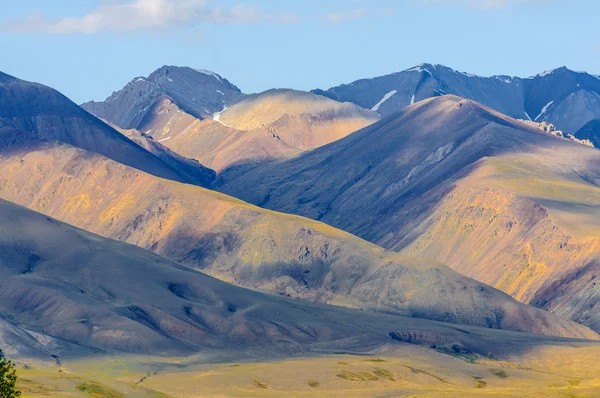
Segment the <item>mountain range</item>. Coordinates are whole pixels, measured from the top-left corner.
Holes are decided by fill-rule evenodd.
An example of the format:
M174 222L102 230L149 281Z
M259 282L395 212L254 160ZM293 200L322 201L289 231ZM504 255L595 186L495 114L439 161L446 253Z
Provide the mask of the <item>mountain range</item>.
M25 206L91 232L137 245L228 281L244 286L293 297L410 316L490 327L559 335L584 335L588 332L578 326L516 302L506 295L463 276L434 261L425 261L393 253L326 225L298 217L266 211L235 199L200 187L162 179L76 147L49 142L31 149L4 155L0 162L0 173L4 176L0 184L0 197Z
M429 98L449 94L473 100L514 118L552 123L562 130L576 136L578 131L591 120L600 118L600 77L584 72L576 72L564 67L551 70L526 78L514 77L502 75L489 77L484 77L465 72L460 72L445 66L425 63L408 69L404 71L370 79L364 79L323 90L312 91L339 101L349 101L365 108L374 110L384 117L413 103Z
M223 177L222 191L263 207L313 218L345 230L389 249L441 261L462 273L506 291L521 301L545 308L600 330L600 293L595 280L600 249L597 233L600 158L598 150L560 138L503 115L472 101L448 95L419 102L345 138L291 160L264 164L232 178Z
M103 102L88 102L81 106L89 112L123 129L136 129L182 155L199 161L210 168L220 171L240 163L257 162L271 159L292 157L304 151L330 143L378 120L380 115L350 103L341 103L310 93L285 89L271 90L258 94L244 95L227 81L213 72L164 65L147 78L135 78L122 89L112 95Z
M395 74L308 93L284 88L247 95L222 76L205 70L165 65L147 77L137 77L103 102L89 102L79 107L54 89L0 73L0 348L15 357L59 362L136 355L135 363L144 363L150 356L170 359L200 355L206 361L256 360L318 354L392 352L408 345L472 361L509 361L540 348L595 346L600 337L600 287L596 284L600 263L600 155L598 151L600 80L595 76L561 68L525 79L503 76L479 77L438 65L425 64Z

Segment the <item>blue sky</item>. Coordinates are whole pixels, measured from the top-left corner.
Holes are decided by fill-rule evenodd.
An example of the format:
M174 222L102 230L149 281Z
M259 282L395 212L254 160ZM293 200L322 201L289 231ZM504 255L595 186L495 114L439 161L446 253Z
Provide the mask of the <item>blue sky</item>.
M27 80L37 81L56 88L77 102L103 99L136 76L147 75L165 63L214 70L248 93L278 87L302 89L324 88L358 79L391 73L425 62L444 64L458 70L484 75L503 74L527 76L562 65L600 75L600 31L597 20L600 10L600 2L592 0L255 0L5 0L0 15L0 39L2 43L0 70Z

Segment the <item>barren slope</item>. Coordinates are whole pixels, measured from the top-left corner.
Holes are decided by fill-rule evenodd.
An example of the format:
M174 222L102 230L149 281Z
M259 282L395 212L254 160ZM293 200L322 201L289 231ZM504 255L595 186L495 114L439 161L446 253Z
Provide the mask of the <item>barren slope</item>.
M256 204L281 211L299 214L323 221L391 249L438 260L465 274L503 290L520 300L549 310L600 330L600 287L596 280L600 264L600 152L544 132L458 97L445 96L420 102L346 138L290 161L267 164L235 178L223 177L226 184L221 190Z
M0 196L93 232L135 244L239 284L279 294L311 300L445 321L539 333L573 336L596 336L587 329L544 312L518 303L505 294L462 276L439 263L407 257L394 253L386 253L383 249L321 223L260 209L224 195L193 186L160 179L94 154L86 153L76 148L49 143L20 153L4 153L0 161Z

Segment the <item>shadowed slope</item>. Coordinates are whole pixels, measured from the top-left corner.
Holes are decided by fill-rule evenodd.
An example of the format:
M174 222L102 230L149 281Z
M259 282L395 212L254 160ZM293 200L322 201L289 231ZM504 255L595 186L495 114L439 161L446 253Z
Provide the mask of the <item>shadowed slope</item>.
M2 150L17 149L23 146L34 145L41 140L51 140L75 146L91 152L95 152L119 162L161 177L202 185L209 185L214 178L214 173L206 169L199 170L191 174L183 173L139 146L95 117L86 112L57 91L42 85L21 80L0 72L0 138Z
M587 329L539 310L518 303L505 294L462 276L438 263L385 252L381 248L324 224L301 218L263 210L224 195L193 186L160 179L116 163L108 159L70 147L47 144L27 153L4 155L0 161L0 196L11 200L96 233L132 243L239 284L279 294L311 300L445 321L547 334L596 337Z
M589 140L595 147L600 148L600 118L598 119L594 119L589 122L579 130L575 133L575 137L582 140Z
M258 167L238 178L223 176L225 192L266 207L318 219L391 249L414 255L436 259L469 276L504 290L520 300L542 307L600 330L600 289L594 280L600 253L600 171L600 151L559 138L497 113L470 101L451 96L446 96L420 102L350 136L293 160Z

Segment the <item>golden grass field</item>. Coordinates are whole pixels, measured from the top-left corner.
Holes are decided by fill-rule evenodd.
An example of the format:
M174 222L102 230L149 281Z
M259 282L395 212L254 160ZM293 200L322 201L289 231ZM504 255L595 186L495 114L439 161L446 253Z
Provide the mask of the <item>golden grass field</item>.
M402 345L386 353L372 356L338 355L319 356L257 363L194 364L202 360L201 355L185 359L173 359L132 357L110 358L90 362L80 361L58 366L35 364L19 364L19 386L23 392L23 397L159 397L292 397L311 396L446 397L479 397L483 396L504 397L600 397L600 347L583 345L568 347L538 347L507 361L498 361L472 356L453 356L420 346Z

